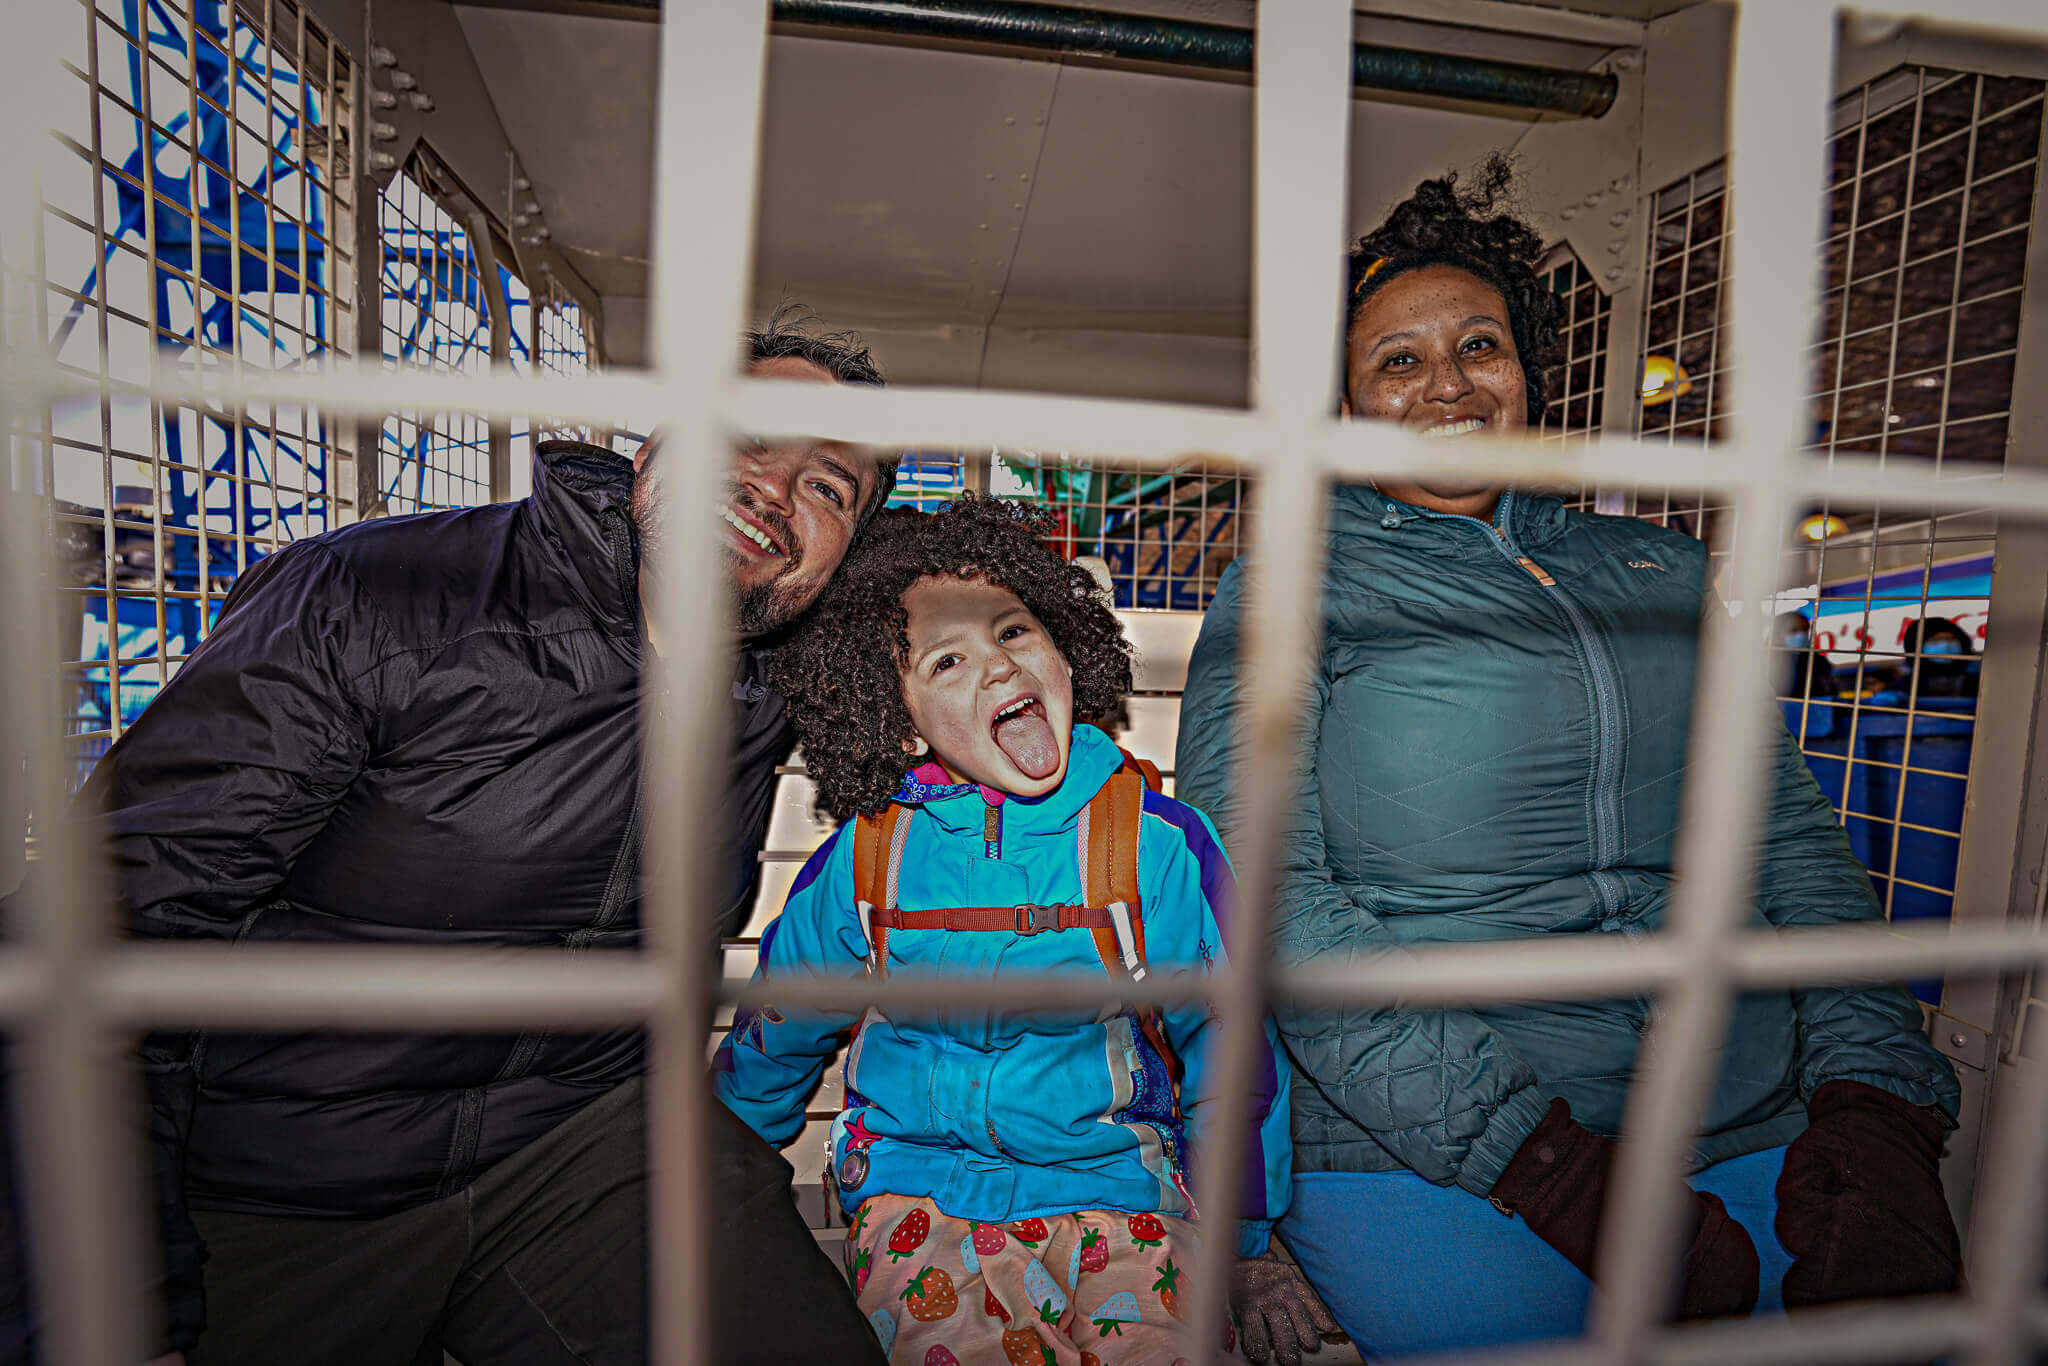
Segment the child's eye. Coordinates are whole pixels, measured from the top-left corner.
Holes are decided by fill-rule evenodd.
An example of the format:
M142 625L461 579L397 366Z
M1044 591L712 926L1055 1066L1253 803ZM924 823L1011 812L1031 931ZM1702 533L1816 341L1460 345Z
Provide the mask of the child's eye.
M844 497L836 487L827 481L821 480L815 480L810 483L812 488L836 506L844 506Z
M950 669L954 665L959 662L959 655L948 654L935 661L930 673L935 676Z
M1014 624L1003 629L999 635L999 640L1005 642L1027 633L1029 628L1021 624Z

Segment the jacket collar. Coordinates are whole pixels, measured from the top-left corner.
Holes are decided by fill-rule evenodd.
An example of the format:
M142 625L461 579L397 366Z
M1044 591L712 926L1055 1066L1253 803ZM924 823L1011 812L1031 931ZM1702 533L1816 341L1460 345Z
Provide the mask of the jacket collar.
M1510 485L1503 493L1492 524L1506 531L1516 544L1531 548L1547 544L1563 532L1567 513L1559 498ZM1340 508L1389 530L1438 528L1448 523L1473 522L1478 520L1434 512L1386 495L1370 484L1340 486L1336 494Z
M1082 811L1122 764L1122 755L1115 743L1093 725L1074 724L1067 771L1059 787L1038 799L1006 796L1001 804L1005 839L1073 830ZM972 785L925 787L921 792L907 784L895 799L919 807L949 833L979 835L983 829L987 802L980 789Z
M572 582L595 617L616 635L637 636L639 629L638 550L631 519L632 462L603 447L567 440L541 442L534 454L533 491L527 501L550 547L569 564Z

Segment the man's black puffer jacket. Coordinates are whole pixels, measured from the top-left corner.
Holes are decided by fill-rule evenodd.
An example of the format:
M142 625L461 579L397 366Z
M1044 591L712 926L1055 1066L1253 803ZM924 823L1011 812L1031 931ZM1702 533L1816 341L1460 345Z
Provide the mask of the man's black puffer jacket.
M521 502L357 524L276 552L241 577L217 628L97 768L83 801L98 813L132 931L145 938L344 944L630 947L639 943L637 863L640 638L630 464L597 447L548 442L537 455L534 496ZM643 1067L637 1033L565 1034L542 1029L514 1035L211 1034L153 1038L147 1046L176 1346L192 1340L198 1251L183 1205L280 1216L378 1217L449 1195ZM744 910L775 779L791 740L779 697L760 688L747 658L733 689L740 743L728 793L729 916L703 922L711 942Z

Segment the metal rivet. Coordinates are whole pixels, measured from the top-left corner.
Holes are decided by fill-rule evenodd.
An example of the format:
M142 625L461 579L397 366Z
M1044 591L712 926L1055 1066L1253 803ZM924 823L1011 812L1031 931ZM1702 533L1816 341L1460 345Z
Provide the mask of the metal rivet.
M985 180L990 181L994 181L996 178L996 174L992 171L985 173Z
M1959 1031L1952 1033L1950 1040L1952 1044L1957 1047L1961 1047L1966 1045L1968 1041L1967 1035Z
M1578 207L1574 205L1565 207L1560 211L1560 218L1566 221L1570 221L1576 218L1578 211Z
M978 224L978 230L987 231L989 227L988 223L985 222Z
M513 181L513 185L516 190L522 191L529 190L533 184L530 179L522 175L517 177Z
M1013 203L1013 209L1021 211L1025 207L1023 202L1019 201Z
M436 103L430 95L422 91L415 91L408 97L412 108L421 112L432 112L436 107Z
M1020 173L1017 179L1021 182L1029 182L1029 173Z
M396 54L388 47L377 45L371 48L371 62L374 67L385 68L395 66L397 61Z
M1615 239L1608 244L1607 250L1612 254L1620 254L1626 246L1626 239Z
M536 228L535 235L538 240L545 241L551 237L551 229L544 225Z
M414 89L417 85L417 78L405 71L394 69L389 76L389 83L394 89L405 91Z
M1623 276L1623 271L1621 267L1610 267L1605 273L1605 278L1610 281L1617 281Z
M1616 213L1610 217L1610 225L1617 228L1623 227L1627 223L1629 216L1628 212L1624 210Z
M370 163L373 170L380 171L389 171L397 168L397 160L394 154L384 151L372 151L370 158Z
M371 125L371 135L374 140L383 141L391 141L397 138L397 129L392 123L377 121Z
M1596 189L1585 198L1584 202L1587 207L1593 207L1598 205L1603 197L1603 192Z
M1014 126L1016 121L1014 117L1006 117L1004 121L1006 126Z
M530 215L522 213L518 213L513 215L512 223L516 227L526 227L531 221Z
M1618 193L1626 187L1629 182L1629 178L1625 175L1617 177L1610 182L1608 187L1610 191Z
M380 109L391 109L396 107L398 103L398 96L393 92L381 90L372 90L371 97L373 107Z

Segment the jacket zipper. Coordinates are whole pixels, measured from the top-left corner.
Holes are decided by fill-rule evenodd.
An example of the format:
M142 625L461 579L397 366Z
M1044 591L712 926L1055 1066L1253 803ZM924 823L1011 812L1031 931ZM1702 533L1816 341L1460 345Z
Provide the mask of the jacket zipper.
M984 827L984 858L992 860L999 860L1001 856L1001 809L999 805L992 803L985 806Z
M1619 879L1608 869L1620 858L1622 844L1620 798L1622 754L1620 742L1622 723L1619 691L1605 646L1581 608L1546 570L1512 541L1505 526L1514 495L1510 489L1502 494L1493 523L1484 523L1497 550L1526 573L1558 603L1574 633L1587 667L1594 699L1593 831L1594 866L1589 875L1605 916L1620 910L1625 893ZM1424 515L1446 520L1479 521L1474 518L1424 511Z

